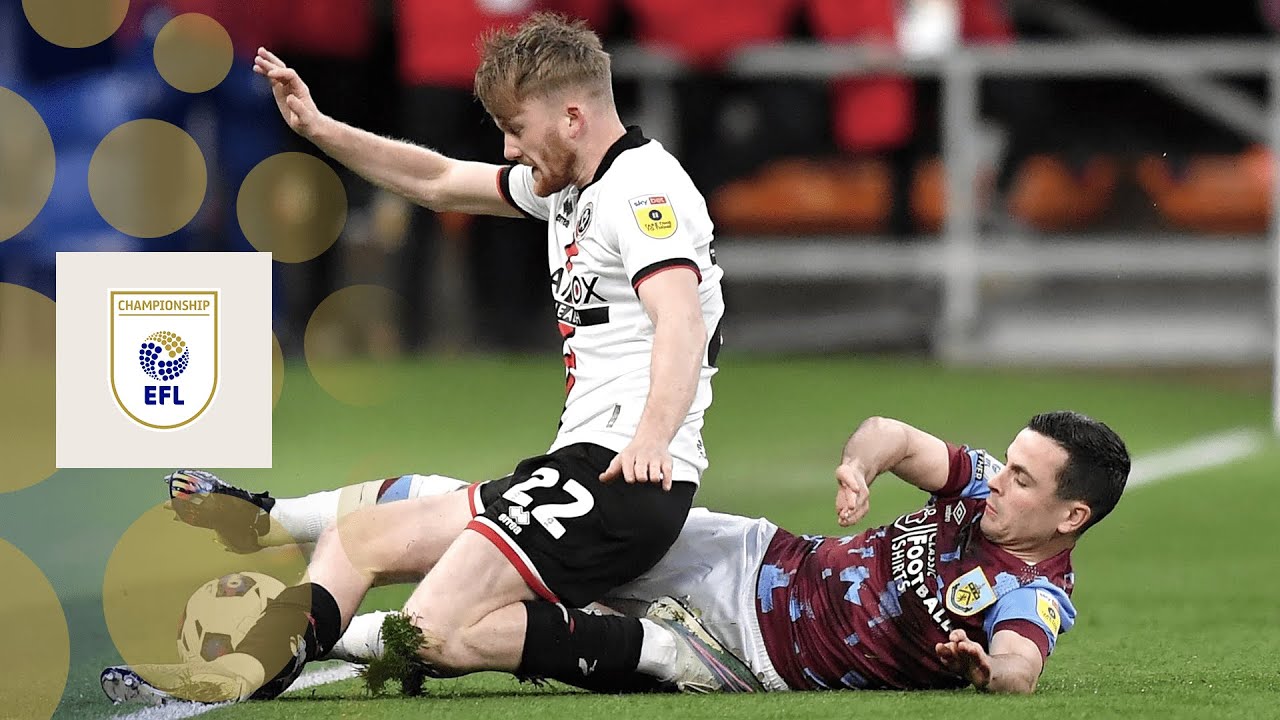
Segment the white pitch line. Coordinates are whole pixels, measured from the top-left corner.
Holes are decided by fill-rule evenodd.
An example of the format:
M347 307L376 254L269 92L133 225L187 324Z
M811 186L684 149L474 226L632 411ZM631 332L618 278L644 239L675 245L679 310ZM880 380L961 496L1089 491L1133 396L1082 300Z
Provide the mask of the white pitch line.
M1150 453L1136 459L1133 464L1127 486L1132 489L1187 474L1230 464L1259 452L1265 446L1266 434L1254 429L1236 429L1194 439L1180 445Z
M1262 432L1252 429L1237 429L1212 435L1204 436L1173 447L1146 454L1133 462L1127 488L1133 488L1153 484L1183 475L1230 464L1259 452L1264 447L1266 436ZM208 705L180 702L157 707L152 707L122 716L118 720L180 720L197 716L230 703ZM345 664L304 673L290 688L288 694L357 676L357 669L355 665Z
M202 704L186 702L173 702L160 706L150 707L120 717L116 720L180 720L197 716L233 703ZM303 673L290 687L286 695L322 685L356 677L357 666L349 664L344 664L333 667L327 667Z

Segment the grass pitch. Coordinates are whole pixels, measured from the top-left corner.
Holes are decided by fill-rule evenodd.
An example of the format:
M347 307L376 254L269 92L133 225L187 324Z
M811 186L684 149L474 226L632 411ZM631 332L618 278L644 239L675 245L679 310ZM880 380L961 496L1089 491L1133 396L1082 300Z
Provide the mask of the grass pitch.
M498 674L429 683L424 698L369 697L356 680L322 686L275 701L220 708L202 716L208 720L308 718L502 718L625 717L639 720L677 717L921 717L942 711L958 716L1226 718L1274 717L1280 698L1280 575L1275 555L1280 536L1273 484L1280 451L1272 444L1257 455L1224 467L1176 477L1128 492L1114 513L1085 537L1076 553L1078 625L1061 640L1033 698L994 697L969 691L912 693L876 692L797 693L754 697L589 696L554 685L539 689ZM712 461L697 502L724 511L768 516L792 531L843 534L833 518L833 471L843 440L870 413L898 417L952 440L986 447L1000 455L1013 435L1034 412L1065 407L1096 415L1122 433L1136 457L1220 430L1269 426L1266 392L1207 388L1198 382L1067 373L950 370L915 361L830 359L762 360L725 356L704 438ZM290 367L275 415L274 469L226 472L232 482L286 496L404 472L436 472L477 480L504 475L518 459L543 451L553 434L561 401L562 369L554 359L510 360L420 361L379 367L382 379L394 386L393 401L380 407L350 408L325 395L302 366ZM7 495L0 509L0 533L38 563L60 594L72 636L72 667L57 718L96 718L136 711L108 706L97 686L97 670L120 659L104 624L101 602L102 572L115 542L138 515L164 500L159 470L99 472L63 471L36 487ZM866 525L878 524L923 501L923 495L886 475L876 484ZM407 595L407 588L375 591L365 608L393 607Z

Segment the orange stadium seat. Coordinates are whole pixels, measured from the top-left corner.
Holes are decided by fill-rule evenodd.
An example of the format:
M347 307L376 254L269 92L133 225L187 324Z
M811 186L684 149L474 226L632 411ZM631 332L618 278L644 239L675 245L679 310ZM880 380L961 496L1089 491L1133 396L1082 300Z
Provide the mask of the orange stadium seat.
M852 232L859 233L883 231L889 214L892 190L891 172L883 161L871 159L823 161L784 159L767 166L754 175L727 184L712 194L709 208L718 227L729 232L754 233L806 234Z
M1271 153L1265 148L1255 147L1235 155L1201 155L1190 158L1183 169L1176 170L1166 157L1146 156L1137 163L1136 172L1138 182L1154 204L1156 210L1165 221L1178 228L1210 233L1260 233L1268 228L1271 209L1270 195L1273 178Z
M922 162L916 169L912 179L909 202L911 216L917 228L926 232L937 232L942 229L947 208L944 166L940 158L932 158ZM984 212L990 201L994 175L990 168L983 168L979 174L980 191L979 196L979 213Z
M1015 173L1008 199L1008 210L1012 216L1041 231L1056 232L1081 229L1096 221L1109 207L1117 185L1118 167L1114 159L1102 156L1091 157L1082 168L1074 169L1060 157L1053 155L1036 155L1027 159Z

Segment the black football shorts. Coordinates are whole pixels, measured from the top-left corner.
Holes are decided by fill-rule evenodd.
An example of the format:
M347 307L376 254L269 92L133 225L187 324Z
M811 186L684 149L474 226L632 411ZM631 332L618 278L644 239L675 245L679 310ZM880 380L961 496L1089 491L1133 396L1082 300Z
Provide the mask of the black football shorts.
M654 566L676 541L690 509L697 486L688 482L676 482L670 491L664 491L659 483L626 483L622 478L603 484L598 479L617 453L595 444L575 444L519 463L512 475L469 487L468 492L474 518L468 526L495 543L539 597L571 607L583 607L614 588L631 581Z

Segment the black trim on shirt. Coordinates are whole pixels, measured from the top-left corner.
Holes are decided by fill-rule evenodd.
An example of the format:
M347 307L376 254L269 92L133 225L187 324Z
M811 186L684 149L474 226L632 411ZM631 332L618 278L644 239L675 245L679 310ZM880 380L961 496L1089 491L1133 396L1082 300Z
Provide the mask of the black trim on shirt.
M498 176L498 188L500 193L505 201L529 219L540 220L540 219L526 210L515 201L511 192L510 185L510 174L515 166L510 165L501 167Z
M708 343L707 358L708 360L707 364L711 367L716 367L718 356L723 340L722 328L723 322L722 318L713 332Z
M694 271L699 283L703 280L697 263L687 258L670 258L649 265L639 271L632 277L631 282L634 289L638 290L639 285L645 280L657 273L675 267L688 267Z
M609 306L580 309L556 300L555 305L557 321L576 327L586 327L609 323Z
M591 181L579 189L580 193L601 179L621 153L627 150L640 147L648 143L650 139L645 137L639 126L628 126L625 134L612 144L603 157Z

